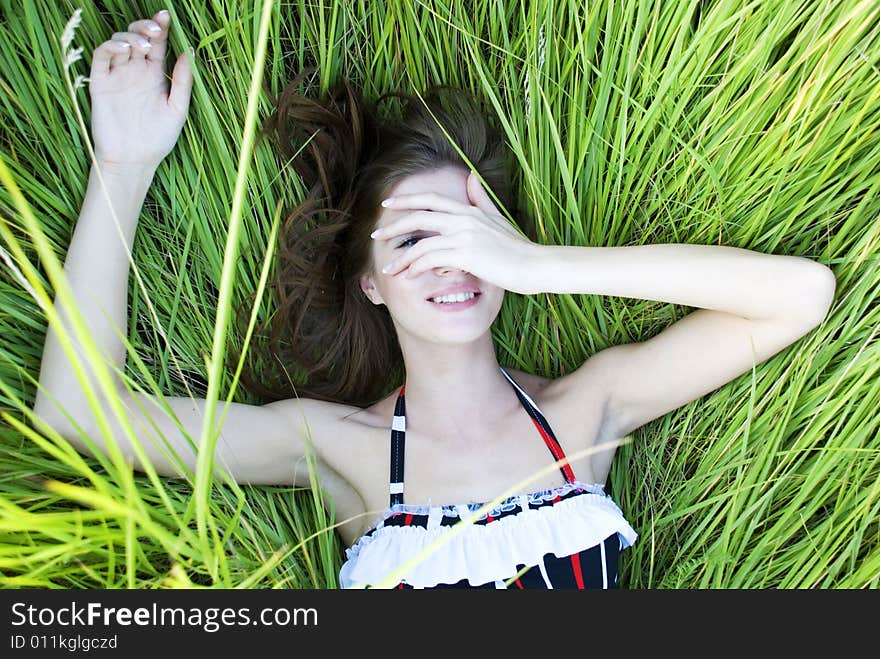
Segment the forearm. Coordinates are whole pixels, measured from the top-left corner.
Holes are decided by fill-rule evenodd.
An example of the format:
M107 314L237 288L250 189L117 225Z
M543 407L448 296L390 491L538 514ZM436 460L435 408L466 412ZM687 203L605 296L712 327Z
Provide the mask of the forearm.
M786 318L824 318L834 293L834 278L829 268L817 262L801 257L767 254L739 248L724 246L677 244L652 244L643 246L608 247L538 246L535 253L535 276L544 292L608 295L644 299L728 312L750 319Z
M125 347L119 333L125 334L127 321L129 257L138 219L154 170L149 168L117 170L104 166L100 169L106 189L102 185L96 167L92 169L81 210L65 260L64 271L68 279L75 303L93 340L109 365L122 368L125 358ZM59 418L59 411L51 400L57 400L61 408L77 420L88 407L82 385L79 381L54 329L49 326L45 342L35 409L42 418ZM80 357L85 355L62 305L56 303L60 321ZM91 372L86 361L86 370L92 380ZM46 397L39 389L45 389Z

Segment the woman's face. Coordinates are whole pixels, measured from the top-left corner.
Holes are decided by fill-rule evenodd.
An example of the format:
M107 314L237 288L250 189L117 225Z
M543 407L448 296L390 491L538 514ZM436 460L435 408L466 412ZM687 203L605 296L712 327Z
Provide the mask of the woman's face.
M373 268L360 279L361 289L374 304L385 304L395 324L399 337L402 330L429 341L450 344L471 341L480 337L490 328L500 309L503 301L504 289L477 278L471 274L455 268L436 267L409 279L405 277L406 270L394 276L381 273L382 268L417 243L418 239L438 235L436 231L417 231L381 240L375 240L372 246ZM427 192L437 193L470 205L466 190L467 171L456 167L448 166L443 168L413 175L403 180L392 189L389 196ZM375 228L386 226L401 216L415 212L411 209L396 210L382 208ZM454 303L431 301L447 292L473 292L475 297L464 302Z

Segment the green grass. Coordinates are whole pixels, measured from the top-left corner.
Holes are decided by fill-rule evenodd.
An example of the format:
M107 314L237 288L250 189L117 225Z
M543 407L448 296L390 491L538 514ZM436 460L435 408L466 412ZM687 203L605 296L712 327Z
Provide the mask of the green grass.
M267 271L279 210L300 200L302 185L264 142L249 150L253 130L271 109L271 98L300 67L317 64L324 90L344 73L372 98L390 90L419 91L434 83L458 85L487 100L518 164L515 185L547 244L618 246L665 242L726 245L811 258L832 267L838 281L835 303L822 325L749 373L636 431L614 460L609 487L641 538L623 557L621 584L638 588L877 588L880 584L880 267L880 5L869 1L655 2L532 2L275 2L263 22L263 3L173 2L172 52L195 45L197 72L190 115L178 145L157 171L135 240L127 373L133 385L170 394L257 402L235 384L236 364L223 360L224 341L246 341L227 328L228 308L258 291ZM164 6L155 2L0 2L0 149L7 174L0 189L0 407L0 586L7 588L335 587L343 549L313 491L213 483L200 463L192 483L130 472L119 459L82 459L62 438L33 431L28 420L48 318L38 301L54 290L51 257L62 261L81 204L90 162L77 107L88 125L88 90L70 90L58 38L77 6L84 12L73 43L85 49L69 76L86 75L90 51L114 31ZM690 310L645 300L582 295L508 296L494 329L500 362L550 377L565 374L608 345L646 340ZM266 296L254 314L264 319L272 304Z

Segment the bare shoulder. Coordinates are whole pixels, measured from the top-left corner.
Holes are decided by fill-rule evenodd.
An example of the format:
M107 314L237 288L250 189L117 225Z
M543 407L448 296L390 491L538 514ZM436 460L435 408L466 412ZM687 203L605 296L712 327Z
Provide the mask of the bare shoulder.
M362 412L362 408L352 405L309 398L290 398L271 403L266 407L272 407L277 416L277 420L290 430L298 429L306 439L311 440L318 453L322 455L329 442L336 440L347 425L346 420Z
M556 378L549 378L510 369L507 370L531 395L541 410L567 455L593 449L607 440L616 439L607 436L609 407L606 360L596 357L602 353L596 353L573 372ZM601 483L605 481L615 451L611 447L591 455L589 459L578 459L575 465L575 472L581 480Z
M606 387L602 385L608 375L604 371L604 360L596 359L596 355L586 360L576 371L556 378L550 378L506 367L507 372L519 382L540 406L564 407L568 405L583 406L586 394L589 400L604 400Z
M553 379L530 373L506 366L504 370L516 380L536 402L540 402L539 398L543 395L544 390L554 381Z
M304 441L314 448L321 485L332 497L335 505L340 534L349 546L363 532L372 517L366 514L367 508L363 494L369 482L364 480L364 457L369 455L367 449L369 435L362 420L367 411L357 406L307 398L292 398L272 403L276 408L278 423L284 424L290 434L295 429L299 429ZM296 480L306 485L309 481L307 461L301 459L296 469Z
M300 398L294 397L270 403L281 414L288 417L306 417L311 421L321 424L330 424L337 423L345 417L354 413L362 411L362 408L352 405L311 398Z
M590 358L575 372L555 378L549 378L512 369L506 369L530 395L544 414L551 426L556 428L561 442L563 436L568 437L571 448L588 446L597 440L602 426L606 420L607 406L607 388L603 384L603 369L600 361Z
M590 356L576 369L553 380L547 390L548 396L563 410L563 414L577 426L585 429L587 434L583 439L586 446L591 446L598 442L616 438L609 436L608 431L611 426L611 416L612 412L610 396L611 390L609 383L613 380L614 368L612 361L608 358L609 350L605 349Z
M375 462L383 453L377 449L382 447L377 443L387 436L382 430L388 430L394 401L387 398L365 408L353 405L305 398L281 401L277 403L282 420L291 428L295 425L311 443L317 455L360 492L374 485L368 478L379 470Z

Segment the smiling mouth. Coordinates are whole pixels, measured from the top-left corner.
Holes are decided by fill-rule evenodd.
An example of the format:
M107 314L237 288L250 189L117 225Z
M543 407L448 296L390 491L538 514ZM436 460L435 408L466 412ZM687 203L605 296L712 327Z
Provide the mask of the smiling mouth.
M474 292L470 292L466 293L462 293L436 297L426 299L431 303L442 306L452 306L461 305L473 301L480 296L480 293Z

